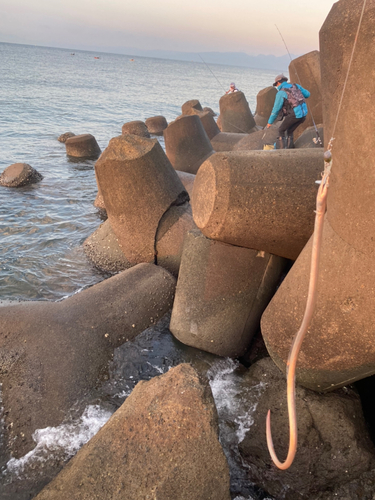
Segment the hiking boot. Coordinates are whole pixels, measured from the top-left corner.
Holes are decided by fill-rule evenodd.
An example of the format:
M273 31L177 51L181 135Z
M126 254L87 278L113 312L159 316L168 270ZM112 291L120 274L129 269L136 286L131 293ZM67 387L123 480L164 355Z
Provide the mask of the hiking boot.
M287 147L287 139L284 135L283 137L279 137L276 139L275 146L276 144L275 149L286 149Z
M287 139L287 143L286 148L291 149L295 148L293 137L294 136L288 136Z

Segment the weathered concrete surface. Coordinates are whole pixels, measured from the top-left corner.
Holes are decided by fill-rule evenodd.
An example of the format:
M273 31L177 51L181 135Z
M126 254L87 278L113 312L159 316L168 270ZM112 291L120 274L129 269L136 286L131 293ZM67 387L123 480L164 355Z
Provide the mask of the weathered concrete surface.
M18 305L0 307L0 375L5 421L8 434L8 445L14 456L20 458L33 447L32 434L36 429L59 425L73 404L95 385L99 376L104 372L114 348L134 337L165 314L171 308L176 280L165 270L151 264L140 264L61 302L29 302Z
M310 96L307 100L307 104L309 112L304 123L298 126L294 134L294 139L296 139L309 127L313 125L313 119L316 124L323 123L322 94L321 81L320 52L316 50L292 60L289 66L289 82L300 84L300 85L310 91Z
M215 120L214 121L214 116L211 111L207 111L202 113L201 114L200 112L199 117L202 123L204 129L207 135L210 140L218 134L220 133L220 130Z
M176 338L185 344L222 356L236 357L242 355L248 348L252 338L258 330L261 315L274 293L285 263L281 258L246 248L237 247L208 239L195 229L186 235L184 244L177 289L171 317L170 330Z
M168 270L172 274L177 277L180 266L184 238L188 231L196 228L192 215L191 205L188 202L183 205L171 207L161 219L156 237L156 260L157 264Z
M256 124L262 127L266 126L274 104L275 98L277 91L275 87L271 86L261 90L257 95L257 103L256 110L254 118Z
M196 111L203 111L203 109L198 99L194 99L192 100L186 101L181 107L182 114L184 115L188 115L195 114Z
M166 119L164 116L158 115L157 116L146 118L145 123L150 134L159 136L163 135L163 130L167 128L168 124Z
M177 171L176 172L177 174L185 188L185 189L189 195L190 199L191 197L195 178L195 174L191 174L187 172Z
M58 137L58 141L63 143L67 142L65 141L70 138L75 136L75 134L71 132L67 132L62 134Z
M313 126L306 128L294 143L296 149L303 148L323 148L320 144L313 141L317 139L316 128ZM322 124L318 124L317 127L319 136L324 146L324 132Z
M220 132L212 138L211 141L212 146L215 152L230 151L234 150L237 144L247 137L251 137L249 136L254 134L234 133Z
M221 97L219 102L220 112L220 129L222 132L243 133L250 133L256 125L248 103L243 92L239 91L234 93L226 94Z
M106 220L99 228L84 241L83 248L87 256L99 270L103 271L103 272L116 273L132 267L132 265L126 258L121 249L118 239L112 229L109 220Z
M268 129L257 131L244 137L238 142L235 145L233 149L235 151L242 151L263 150L265 145L273 145L279 135L278 129L281 122L277 122L277 124L272 126Z
M195 179L192 200L192 205L194 220L198 227L207 237L234 245L261 250L290 259L295 260L313 232L315 203L317 188L315 180L320 178L320 174L323 167L323 151L315 150L279 150L277 151L241 151L215 154L202 165Z
M375 373L375 332L373 319L375 315L375 247L373 229L375 225L375 206L373 194L375 187L375 161L370 152L375 149L375 137L369 126L375 111L375 102L372 98L372 68L367 62L375 57L375 42L374 33L375 5L371 4L366 8L345 93L345 102L341 110L334 135L333 152L333 164L328 197L328 203L323 238L317 302L313 319L304 341L297 366L297 380L305 386L320 391L324 391L339 387ZM327 144L332 134L362 7L355 0L342 0L333 6L320 32L325 143ZM303 251L267 309L262 320L262 332L270 353L277 364L282 368L286 362L288 347L294 334L298 330L305 307L311 247L311 242Z
M123 135L112 139L108 146L96 163L95 167L98 183L100 187L111 226L128 261L133 264L141 262L153 262L155 255L155 238L159 222L164 213L173 205L179 205L188 200L188 195L177 175L157 140L144 138L132 135Z
M132 393L101 430L77 454L54 480L37 496L36 500L96 499L104 500L115 499L137 500L150 498L164 500L230 500L228 466L218 438L217 414L210 389L206 381L201 380L190 365L182 364L163 375L146 382L139 382Z
M147 126L146 126L145 122L144 122L140 120L136 120L134 121L128 122L122 125L122 133L123 135L127 134L131 134L136 135L142 137L150 138L150 133Z
M35 169L28 164L24 163L16 163L7 167L0 175L0 185L6 187L11 187L13 188L20 187L36 183L42 180L43 176Z
M242 406L251 408L257 402L256 411L252 413L253 422L243 441L239 445L242 458L249 467L249 478L276 498L286 500L308 500L315 499L318 492L332 491L336 486L352 480L373 469L375 465L374 447L369 436L363 416L360 399L357 393L352 389L348 388L322 395L297 386L296 391L296 402L298 425L298 447L295 459L291 467L284 471L278 469L273 465L266 444L265 422L268 409L271 409L271 427L275 450L280 460L285 460L289 442L286 390L286 380L270 358L265 358L251 366L242 383L247 385L248 391L243 391ZM254 402L254 391L258 387L258 398ZM336 497L328 496L330 500Z
M81 134L70 138L65 141L66 153L70 156L80 158L91 158L95 159L99 157L101 153L101 150L94 136L90 134Z
M196 115L183 116L169 124L168 128L164 130L164 136L166 152L168 158L175 169L181 171L196 174L201 164L214 152L210 141L204 129L200 118Z
M100 209L106 213L106 210L104 201L103 196L101 191L100 186L98 182L96 172L95 173L96 181L98 189L98 192L94 202L94 205L95 207Z

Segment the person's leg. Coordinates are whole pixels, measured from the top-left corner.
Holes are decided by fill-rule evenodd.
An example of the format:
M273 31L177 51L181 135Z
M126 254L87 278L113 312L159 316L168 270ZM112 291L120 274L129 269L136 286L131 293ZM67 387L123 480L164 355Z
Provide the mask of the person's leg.
M299 125L305 121L306 117L297 118L292 115L290 115L285 118L283 122L279 128L279 135L280 133L279 141L284 141L285 145L284 147L289 149L294 148L293 134L296 129Z

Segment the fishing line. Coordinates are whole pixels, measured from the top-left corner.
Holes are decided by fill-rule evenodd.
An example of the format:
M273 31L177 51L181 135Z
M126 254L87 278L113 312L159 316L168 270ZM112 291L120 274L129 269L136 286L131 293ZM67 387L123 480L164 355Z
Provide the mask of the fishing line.
M323 143L321 139L314 119L313 114L306 101L306 105L307 107L309 112L310 112L313 123L317 137L316 142L317 143L321 145L321 147L323 147ZM278 31L287 51L291 61L291 64L293 61L291 55L287 46L285 40L280 31L277 25L275 23L275 26ZM298 74L297 69L294 67L299 83L302 87L301 81Z
M226 91L224 87L216 76L208 65L204 60L202 56L198 53L199 56L205 65L214 77L218 83L220 87L224 90L224 95L226 92ZM230 121L226 120L227 123L238 130L242 133L248 134L249 133L245 131L240 128L234 124L229 122Z

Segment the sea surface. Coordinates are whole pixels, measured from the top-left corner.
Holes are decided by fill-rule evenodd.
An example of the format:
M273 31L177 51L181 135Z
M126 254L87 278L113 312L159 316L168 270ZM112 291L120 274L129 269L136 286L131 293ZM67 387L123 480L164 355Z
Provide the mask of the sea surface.
M94 161L74 161L66 156L65 146L56 139L67 130L77 134L91 133L104 151L110 139L120 134L123 123L163 114L169 123L181 113L181 105L188 100L195 99L219 113L219 100L232 81L245 93L251 109L255 113L257 92L273 83L275 72L238 67L137 57L121 55L0 43L0 173L9 165L19 162L28 163L43 175L43 181L31 186L11 189L0 186L0 304L22 300L61 300L109 277L95 269L82 250L82 243L102 222L100 213L93 205L97 191L94 172ZM39 429L35 434L35 449L19 460L11 459L4 445L0 454L0 494L13 500L27 498L37 482L41 488L56 472L56 463L63 464L104 424L116 407L125 400L139 379L146 380L165 372L180 362L205 365L219 412L221 439L231 465L233 498L259 499L266 497L251 485L235 451L237 445L251 425L251 414L256 408L256 397L252 408L241 408L240 399L239 364L184 347L168 332L168 319L147 331L134 341L116 349L108 380L98 393L93 394L76 409L76 413L58 428ZM3 437L0 432L0 444L5 445Z

